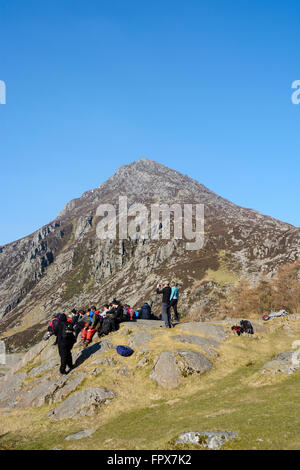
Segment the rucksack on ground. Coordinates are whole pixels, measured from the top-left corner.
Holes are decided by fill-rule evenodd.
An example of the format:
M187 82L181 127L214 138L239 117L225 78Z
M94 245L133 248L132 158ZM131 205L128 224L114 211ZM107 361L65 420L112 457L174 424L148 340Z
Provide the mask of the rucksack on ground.
M253 326L252 325L250 321L246 320L241 320L240 323L241 327L243 327L245 333L250 334L254 334Z
M129 347L128 346L120 345L116 348L118 354L119 354L125 357L128 357L132 355L134 351Z

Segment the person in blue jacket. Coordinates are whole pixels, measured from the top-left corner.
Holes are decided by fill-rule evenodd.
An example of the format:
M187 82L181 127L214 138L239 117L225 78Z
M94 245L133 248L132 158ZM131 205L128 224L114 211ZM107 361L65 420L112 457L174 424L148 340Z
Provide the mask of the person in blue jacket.
M174 281L170 283L171 288L171 292L170 299L169 308L170 310L172 306L173 308L175 321L179 321L177 309L177 306L179 294L179 290L176 283Z

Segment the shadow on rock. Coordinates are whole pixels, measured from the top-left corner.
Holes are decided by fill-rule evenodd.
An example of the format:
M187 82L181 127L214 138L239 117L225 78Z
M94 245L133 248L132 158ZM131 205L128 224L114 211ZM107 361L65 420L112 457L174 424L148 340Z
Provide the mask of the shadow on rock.
M101 348L102 347L101 342L97 342L99 343L95 343L88 347L82 350L80 356L78 357L77 358L74 364L74 368L78 367L79 366L84 362L92 355L99 351Z

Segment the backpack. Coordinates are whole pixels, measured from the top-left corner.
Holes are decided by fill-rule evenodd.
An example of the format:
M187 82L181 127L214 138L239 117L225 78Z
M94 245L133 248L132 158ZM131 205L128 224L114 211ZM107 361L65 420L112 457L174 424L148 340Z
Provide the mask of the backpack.
M57 322L61 321L57 317L53 319L49 322L48 326L48 330L50 329L54 334L54 324L55 320Z
M241 320L240 323L241 327L243 328L245 333L252 334L254 334L253 326L252 325L249 321L245 320Z
M116 331L120 328L119 327L118 323L115 318L111 317L104 317L101 326L98 330L98 336L101 337L105 335L107 335L111 332Z
M63 339L71 339L75 341L74 331L72 326L69 322L63 324L62 333L61 335Z
M241 326L235 325L231 327L231 330L236 332L239 337L243 332L244 334L244 328Z
M127 346L119 345L116 350L117 350L117 353L125 357L131 356L133 353L134 352L131 348Z

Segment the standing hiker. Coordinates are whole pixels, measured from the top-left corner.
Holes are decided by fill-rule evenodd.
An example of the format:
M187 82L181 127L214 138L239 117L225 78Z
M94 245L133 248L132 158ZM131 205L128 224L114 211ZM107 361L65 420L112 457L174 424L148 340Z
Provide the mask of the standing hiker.
M170 310L169 305L171 293L171 289L168 282L165 282L163 285L159 284L157 286L156 293L158 294L162 294L162 319L165 323L165 327L168 328L172 328L173 324L172 326L170 315Z
M67 317L64 313L60 316L60 320L56 327L55 333L57 336L58 349L61 360L60 371L61 374L66 374L66 366L70 367L69 368L69 373L73 366L71 350L76 340L73 330L73 326L67 321Z
M176 283L174 282L175 281L171 282L171 291L169 307L170 311L172 306L173 308L175 321L177 322L179 321L177 309L178 298L179 296L179 291Z

